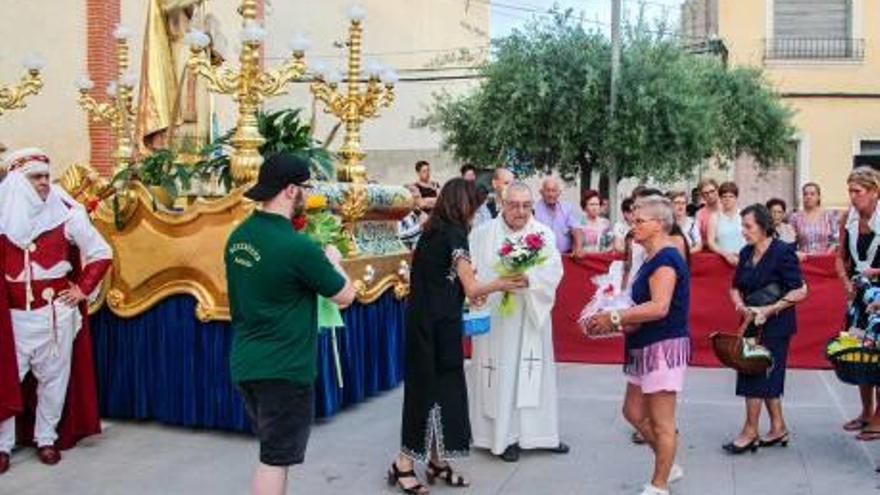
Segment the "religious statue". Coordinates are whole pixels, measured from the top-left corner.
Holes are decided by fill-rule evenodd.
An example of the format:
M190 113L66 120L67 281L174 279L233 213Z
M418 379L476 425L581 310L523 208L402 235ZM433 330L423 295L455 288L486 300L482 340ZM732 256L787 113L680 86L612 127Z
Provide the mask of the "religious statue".
M212 62L217 65L222 64L225 40L220 33L218 20L207 12L207 0L150 0L142 60L136 133L136 143L140 154L148 154L153 150L161 148L171 148L183 155L194 155L213 139L212 124L213 112L211 96L203 80L188 72L186 65L190 51L184 40L185 34L193 28L207 33L211 39Z

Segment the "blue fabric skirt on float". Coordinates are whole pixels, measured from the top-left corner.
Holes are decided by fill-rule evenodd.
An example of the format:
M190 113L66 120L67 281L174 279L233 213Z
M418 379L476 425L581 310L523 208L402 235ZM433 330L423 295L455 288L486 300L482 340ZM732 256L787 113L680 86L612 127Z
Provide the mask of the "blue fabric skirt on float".
M229 322L199 322L195 316L196 301L191 296L174 296L164 300L148 311L134 318L120 318L104 308L91 318L101 417L157 421L161 423L189 427L250 432L250 426L240 397L230 379L229 360L233 331ZM397 386L403 378L404 303L388 292L370 305L355 304L343 312L344 328L328 329L318 334L318 375L315 385L316 418L330 417L344 408ZM333 341L334 332L338 345L342 381L334 362Z

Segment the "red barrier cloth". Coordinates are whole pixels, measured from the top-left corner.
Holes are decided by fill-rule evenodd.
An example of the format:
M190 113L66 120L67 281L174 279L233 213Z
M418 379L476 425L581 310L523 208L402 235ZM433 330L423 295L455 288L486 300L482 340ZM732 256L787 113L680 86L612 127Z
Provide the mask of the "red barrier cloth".
M564 275L557 292L557 300L553 311L554 343L557 360L563 362L598 363L623 363L623 338L589 339L583 336L577 322L578 316L595 291L591 278L606 272L609 264L619 256L608 254L596 254L577 260L564 258ZM843 329L846 306L845 292L834 268L834 256L810 256L801 266L809 288L809 297L797 306L798 330L791 343L788 364L789 368L828 368L829 364L823 355L827 340ZM690 320L693 349L692 365L715 367L720 366L711 349L708 335L715 331L734 331L740 323L730 300L729 294L734 270L719 256L709 253L696 253L691 260L691 311Z

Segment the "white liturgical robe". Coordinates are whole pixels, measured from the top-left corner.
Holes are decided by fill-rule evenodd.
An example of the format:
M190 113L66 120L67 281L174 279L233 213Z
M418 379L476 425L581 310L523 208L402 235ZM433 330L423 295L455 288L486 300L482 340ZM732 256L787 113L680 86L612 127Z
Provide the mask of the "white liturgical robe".
M467 374L470 416L475 446L499 455L510 445L517 443L523 449L555 448L559 445L556 378L552 333L551 311L555 301L556 290L563 272L560 254L556 248L554 235L550 229L533 219L520 231L511 231L500 214L499 217L474 229L469 240L472 258L478 279L484 283L498 276L496 269L499 249L506 238L541 232L545 240L545 262L528 270L529 288L513 292L514 310L506 315L500 311L502 294L493 294L487 299L486 308L492 313L490 333L474 337L472 358Z

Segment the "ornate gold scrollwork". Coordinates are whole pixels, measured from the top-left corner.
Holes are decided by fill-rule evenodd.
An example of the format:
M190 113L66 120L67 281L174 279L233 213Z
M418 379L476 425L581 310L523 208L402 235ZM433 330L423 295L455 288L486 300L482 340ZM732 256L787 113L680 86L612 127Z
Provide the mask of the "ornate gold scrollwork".
M244 189L238 189L225 198L213 201L198 200L184 212L175 213L154 210L150 193L140 183L134 182L120 197L127 219L120 229L116 227L111 200L104 200L92 214L95 224L114 249L113 268L103 282L99 296L90 306L90 312L97 311L104 302L113 313L123 317L136 317L170 295L187 294L197 299L196 316L200 321L229 320L229 308L223 259L223 251L228 233L253 211L254 204L242 197ZM354 282L358 293L357 300L364 304L372 303L388 290L393 290L396 297L402 299L409 294L409 253L396 253L382 256L365 256L343 260L343 266ZM78 200L86 203L97 198L109 186L85 164L69 167L59 183ZM364 187L354 187L346 194L344 204L340 209L350 218L365 214L368 207L368 195Z
M0 116L6 111L14 109L21 109L26 107L25 99L29 96L38 94L43 86L43 81L39 68L30 68L17 84L6 86L0 86Z
M367 212L369 207L369 201L368 192L366 186L361 184L352 184L344 191L342 201L339 206L339 213L343 220L343 224L351 246L350 256L354 257L360 254L358 249L355 229L357 221L363 217Z

